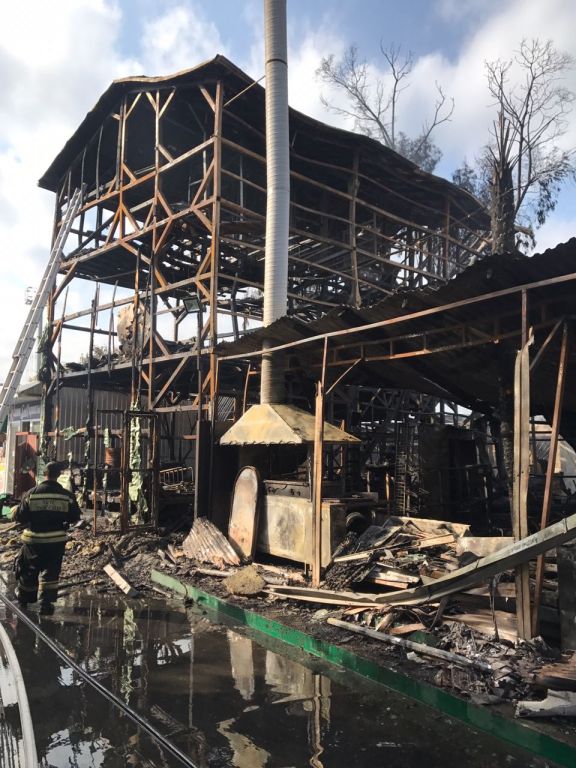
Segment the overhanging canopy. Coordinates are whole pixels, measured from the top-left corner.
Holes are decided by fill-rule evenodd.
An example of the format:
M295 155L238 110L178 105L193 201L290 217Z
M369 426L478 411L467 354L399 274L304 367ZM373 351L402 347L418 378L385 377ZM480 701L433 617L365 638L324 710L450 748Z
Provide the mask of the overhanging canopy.
M564 320L573 321L576 278L576 237L567 242L529 258L520 254L497 254L480 260L438 289L428 288L412 291L399 291L373 306L357 309L344 307L330 312L315 322L305 323L291 317L284 317L267 327L250 332L234 342L220 344L217 351L222 362L259 356L264 337L272 349L282 347L291 372L317 381L321 370L324 339L328 341L328 384L345 372L345 383L374 387L411 390L454 401L472 409L487 412L498 408L500 385L511 386L514 356L521 343L522 325L522 293L527 297L526 327L534 331L533 357L553 329ZM551 413L555 395L560 333L556 333L532 373L532 412L546 415ZM568 384L564 400L563 433L567 438L565 420L574 414L574 434L576 439L576 390L570 383L576 373L576 361L572 352L568 361Z
M284 444L302 445L314 442L315 426L315 420L314 416L292 405L276 404L262 404L253 406L220 438L220 444L231 446ZM325 421L324 426L324 443L356 443L360 442L357 438Z

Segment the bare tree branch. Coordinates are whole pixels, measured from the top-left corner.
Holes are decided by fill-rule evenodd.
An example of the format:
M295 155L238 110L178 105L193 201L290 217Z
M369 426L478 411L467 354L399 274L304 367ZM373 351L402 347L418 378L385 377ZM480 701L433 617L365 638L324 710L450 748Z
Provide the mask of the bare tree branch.
M567 54L557 51L551 41L543 42L535 39L530 41L523 40L512 59L487 62L485 66L488 86L497 114L490 131L490 140L482 155L481 163L484 167L481 177L488 180L491 191L493 247L497 253L516 248L515 231L532 231L533 227L543 224L549 214L555 207L561 184L576 173L573 149L561 150L556 143L565 135L575 95L563 83L566 72L574 66L574 59Z
M454 108L454 101L446 96L440 85L436 84L437 95L432 118L424 123L413 138L398 128L399 104L401 95L409 86L409 77L413 69L413 54L403 55L399 46L392 45L387 47L381 42L380 49L386 66L382 77L371 76L367 62L359 60L357 46L350 46L345 52L341 60L336 61L333 55L323 58L316 75L336 93L345 95L345 106L322 94L321 98L322 104L335 113L354 120L354 129L378 139L387 146L399 152L428 171L432 171L441 157L441 152L432 139L433 132L441 124L451 119Z

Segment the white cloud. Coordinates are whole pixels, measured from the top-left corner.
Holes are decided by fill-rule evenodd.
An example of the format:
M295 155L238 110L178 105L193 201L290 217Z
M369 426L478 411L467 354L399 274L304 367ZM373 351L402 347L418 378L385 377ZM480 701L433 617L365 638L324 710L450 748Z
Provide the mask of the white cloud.
M447 21L457 21L464 16L476 19L476 23L461 44L459 53L449 58L442 52L440 35L438 49L416 58L409 86L401 95L400 128L414 132L431 114L436 97L435 82L440 83L447 95L455 99L455 110L451 122L443 125L437 133L437 140L444 152L446 161L441 168L447 173L466 157L472 159L486 141L490 125L494 115L486 85L484 64L488 60L511 58L523 38L551 39L557 48L569 52L573 50L573 30L576 26L576 5L570 0L551 0L547 4L536 0L509 0L505 3L482 0L437 0L436 11ZM327 24L318 24L315 29L291 37L300 41L290 49L290 99L292 104L321 118L349 127L349 123L326 112L320 104L321 85L313 75L322 57L331 52L338 56L350 42L341 29L337 34L331 27L328 19ZM374 77L384 78L382 60L375 58L367 62ZM565 140L567 145L576 145L576 118ZM576 70L568 74L566 85L576 91Z
M144 44L147 74L155 76L169 74L198 64L205 60L213 58L216 53L226 54L226 49L218 30L214 23L207 18L199 4L186 3L172 8L162 16L146 22L144 26Z
M3 22L0 28L0 203L2 214L0 221L0 243L3 265L3 331L0 349L0 382L3 377L28 308L23 305L26 286L37 286L45 267L49 251L54 205L54 195L37 188L37 181L85 114L112 79L140 67L137 62L118 53L117 44L121 15L114 0L61 0L57 4L35 0L24 3L3 4Z
M301 19L294 20L288 19L288 85L290 106L314 118L336 125L352 128L352 124L341 117L327 111L321 102L322 85L315 74L323 57L332 53L337 57L342 55L347 45L346 41L334 30L328 18L323 18L313 27L307 22ZM253 4L246 11L253 29L262 29L262 34L257 35L246 57L237 62L254 80L264 76L265 60L263 29L264 22L262 16ZM344 103L341 96L335 94L337 103Z
M332 114L328 114L320 99L322 88L316 76L316 71L319 66L323 56L332 53L337 57L342 54L345 47L343 41L330 31L326 31L326 27L320 23L317 30L310 30L302 37L298 36L298 43L290 47L289 56L289 86L290 102L292 106L305 113L320 120L342 125L351 128L351 124L346 126L346 121Z
M570 0L552 0L544 4L536 0L513 0L492 15L484 19L462 47L461 53L455 61L449 61L440 55L418 60L414 75L414 86L409 92L409 97L418 101L418 96L428 83L438 80L455 99L456 109L453 121L442 128L441 139L446 148L447 160L456 164L463 155L471 156L486 141L487 131L494 114L486 86L484 63L500 58L505 60L511 58L523 39L538 38L543 41L550 39L559 51L573 51L573 30L576 26L576 5ZM564 140L568 146L576 145L576 118ZM576 70L567 74L566 85L576 91Z

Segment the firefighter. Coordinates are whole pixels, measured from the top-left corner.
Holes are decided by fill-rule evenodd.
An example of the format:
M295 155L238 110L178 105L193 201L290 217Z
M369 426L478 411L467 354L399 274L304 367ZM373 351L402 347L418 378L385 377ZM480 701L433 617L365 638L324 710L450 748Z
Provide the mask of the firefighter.
M29 603L36 603L40 591L40 614L51 615L54 611L54 603L57 597L59 579L67 538L66 527L80 520L81 513L73 494L62 487L57 481L60 474L59 464L50 461L46 466L44 475L45 479L23 497L14 514L14 520L25 526L22 536L23 546L16 562L17 598L21 607L26 608Z

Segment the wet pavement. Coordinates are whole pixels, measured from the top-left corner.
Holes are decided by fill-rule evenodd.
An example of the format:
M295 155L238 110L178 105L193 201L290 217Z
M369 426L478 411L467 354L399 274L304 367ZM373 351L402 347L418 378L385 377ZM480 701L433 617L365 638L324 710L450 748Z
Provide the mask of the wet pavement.
M307 766L314 768L361 766L394 768L466 766L470 768L541 767L549 764L490 736L479 733L423 705L263 637L250 636L248 630L216 623L208 613L166 600L129 601L79 593L62 600L54 617L42 618L29 611L47 633L65 647L73 658L183 750L199 768L229 766L244 768ZM33 632L0 605L0 617L17 651L28 693L40 763L44 768L122 768L132 766L171 768L182 764L166 755L145 733L82 680L38 639ZM19 736L13 701L7 704L2 725L15 739ZM0 757L0 768L17 766L4 750ZM0 683L4 662L0 653Z

